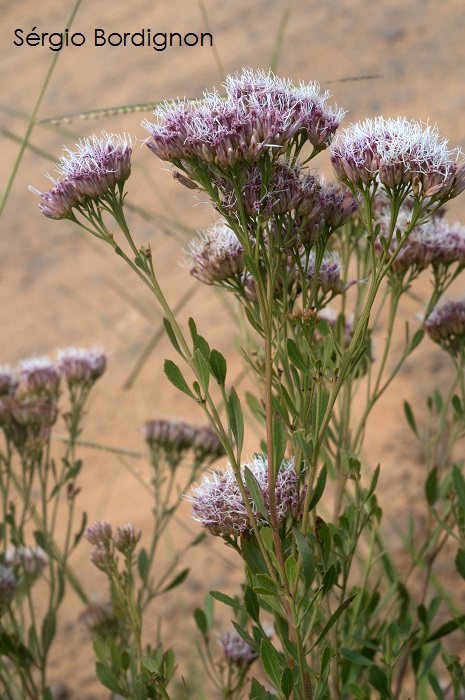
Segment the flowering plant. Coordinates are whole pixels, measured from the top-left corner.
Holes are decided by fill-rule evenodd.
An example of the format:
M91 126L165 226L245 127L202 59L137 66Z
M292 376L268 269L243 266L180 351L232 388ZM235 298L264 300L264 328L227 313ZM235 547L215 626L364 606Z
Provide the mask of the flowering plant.
M465 484L458 462L451 468L454 443L463 435L465 392L463 380L463 302L437 303L464 266L462 229L442 219L441 207L465 189L465 164L433 127L403 118L366 120L338 132L344 112L327 104L330 96L315 83L295 85L268 72L245 70L224 82L225 96L207 92L202 100L166 103L155 109L155 122L144 121L149 151L172 165L178 183L208 196L219 220L185 249L185 264L197 280L233 294L241 320L243 357L256 389L244 398L227 381L227 359L209 344L191 317L186 328L175 316L158 282L150 246L136 248L124 211L126 182L130 174L131 140L106 134L83 141L58 164L62 178L42 197L41 210L49 219L67 218L110 245L152 291L163 310L166 333L182 364L165 360L167 380L198 405L209 422L212 440L222 446L209 455L225 453L228 463L203 476L187 494L195 520L235 549L244 566L245 584L235 599L217 591L210 596L233 609L235 632L223 638L225 660L217 663L210 654L211 602L194 614L204 648L202 657L208 676L224 698L339 698L400 697L408 675L418 697L430 687L437 697L445 697L438 679L450 671L450 690L459 698L461 665L445 656L439 640L464 624L445 597L429 597L433 566L448 540L457 540L456 575L465 577L463 534ZM410 594L408 580L387 549L376 491L379 468L361 468L367 417L401 367L422 341L425 330L449 352L457 368L457 379L443 398L437 393L430 403L431 435L420 432L411 406L404 406L408 422L425 449L428 530L423 544L408 543L413 568L427 567L421 600ZM99 522L87 531L94 563L108 576L114 605L130 630L120 646L96 647L100 682L126 698L168 697L173 663L163 650L142 655L141 620L147 587L143 566L147 553L137 560L143 584L135 591L133 571L139 534L129 525L113 535L109 524ZM405 344L392 370L388 369L397 309L417 276L430 266L434 280L422 327L412 336L407 326ZM146 440L165 452L173 475L179 456L195 443L185 429L175 430L175 443L166 424L146 426ZM309 166L328 147L337 183L328 186ZM372 349L372 332L386 303L388 310L386 341L379 360ZM244 455L247 408L260 427L262 437L251 456ZM444 453L432 452L452 419L453 426ZM363 415L354 415L353 398L365 391ZM441 603L450 609L444 625L434 622ZM118 242L105 220L111 216L125 239ZM249 681L248 673L256 658L263 670ZM264 617L272 616L275 631L270 638ZM119 570L115 552L124 554L125 572ZM12 589L5 573L5 592Z

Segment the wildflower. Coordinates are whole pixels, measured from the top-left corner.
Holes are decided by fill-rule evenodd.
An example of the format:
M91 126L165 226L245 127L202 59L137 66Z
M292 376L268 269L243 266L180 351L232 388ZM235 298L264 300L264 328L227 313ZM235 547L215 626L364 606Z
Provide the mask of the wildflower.
M13 572L9 567L0 564L0 611L2 606L11 604L17 589L17 582Z
M412 277L416 276L430 265L434 268L446 268L455 263L465 266L465 228L458 222L450 224L441 216L432 216L427 222L414 227L397 254L392 264L392 270L405 274L410 269ZM412 210L408 199L400 209L396 224L396 230L403 235L410 225ZM386 207L381 209L377 215L377 221L381 227L380 234L388 239L390 231L390 208ZM393 255L398 246L397 240L393 238L389 246L389 255ZM375 247L380 254L383 250L383 245L378 237L375 242Z
M49 176L55 186L45 194L32 187L30 189L41 196L43 200L39 205L43 214L49 218L60 219L69 217L73 209L82 205L87 198L94 199L104 198L115 193L118 188L121 193L123 185L130 176L131 168L132 140L127 134L109 134L103 130L101 136L93 135L76 143L77 151L72 151L66 148L66 155L62 156L57 164L57 171L62 178L59 182Z
M424 197L434 196L443 200L457 196L465 187L465 162L458 166L453 158L457 159L459 153L458 149L452 150L448 149L448 141L439 135L437 128L400 117L396 119L376 117L352 125L338 134L331 147L331 159L334 171L338 179L350 186L357 187L369 186L378 181L388 190L392 190L400 186Z
M465 299L456 300L450 299L445 301L442 305L435 307L424 322L425 329L432 340L439 344L451 354L456 356L465 346Z
M191 274L205 284L210 285L223 282L234 278L242 273L244 269L243 258L243 248L233 231L224 222L217 222L190 242L186 255L188 256L184 264L189 270Z
M120 626L120 622L115 614L111 601L93 601L86 606L79 618L80 622L83 623L91 635L101 638L114 638Z
M107 359L104 352L95 348L87 350L87 349L71 347L58 351L58 358L60 371L66 379L69 386L76 385L92 386L102 375L106 369Z
M113 541L115 548L126 556L131 556L133 553L135 548L141 537L141 530L135 530L132 524L129 523L125 525L117 527L113 539Z
M9 365L0 366L0 396L14 396L15 393L18 386L18 379L11 373Z
M180 456L192 447L195 431L194 427L182 421L175 419L158 419L145 422L141 429L141 433L143 438L148 444L151 449L161 449L170 454L175 453Z
M195 429L192 446L195 454L196 461L202 463L208 459L209 460L223 456L226 453L224 447L214 430L208 426L203 426Z
M343 116L343 112L329 108L326 103L330 93L321 93L317 83L292 85L290 81L277 78L271 71L267 73L244 70L242 74L228 77L225 83L226 95L225 100L216 92L204 94L204 99L197 101L180 100L162 105L155 109L156 124L145 120L141 125L151 134L146 146L162 160L170 161L182 169L187 165L186 171L190 179L199 181L200 175L196 170L198 165L212 166L212 171L218 173L217 167L225 169L233 168L237 165L255 163L266 153L274 160L295 144L298 138L309 141L320 151L330 141Z
M350 282L345 284L341 278L341 274L342 266L339 262L339 255L335 252L326 252L317 271L315 270L316 264L316 255L312 249L308 258L306 275L309 282L312 282L316 273L319 286L323 295L329 294L333 295L341 294L354 284L356 284L356 279Z
M38 577L42 573L48 562L48 557L46 553L40 546L30 547L21 545L17 547L12 547L7 550L5 556L5 561L7 565L18 570L25 575L34 578Z
M110 542L108 546L101 544L96 544L92 549L90 555L90 559L93 564L101 571L108 572L112 567L114 563L113 556L113 550Z
M224 469L212 470L204 476L200 484L195 484L186 498L192 503L192 518L203 525L212 534L224 537L244 535L253 529L232 467L229 462ZM284 460L277 474L276 487L277 519L280 524L298 505L297 477L292 460ZM251 461L241 466L241 476L244 481L244 467L248 467L257 481L264 500L266 510L269 514L269 490L267 457L263 455L255 455ZM258 513L253 499L249 495L249 502L258 525L267 524L264 516Z
M10 404L11 416L15 430L16 439L15 441L18 446L23 443L27 437L37 439L41 442L46 442L50 439L51 429L57 419L58 413L58 406L48 400L34 399L30 400L26 396L26 399L17 400Z
M109 545L112 539L112 527L110 521L96 521L93 525L88 527L83 536L92 544L105 546Z
M240 636L236 630L227 630L221 635L220 642L227 662L232 664L240 668L246 668L258 657L258 653Z
M33 357L20 361L19 366L20 375L22 384L21 389L21 395L30 398L42 398L48 400L53 400L57 398L59 393L60 375L60 369L47 357Z

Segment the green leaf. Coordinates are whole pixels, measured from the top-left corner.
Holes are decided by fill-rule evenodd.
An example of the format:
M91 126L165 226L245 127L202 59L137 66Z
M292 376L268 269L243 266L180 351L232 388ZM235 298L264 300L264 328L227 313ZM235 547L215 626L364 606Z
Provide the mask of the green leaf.
M459 617L451 620L442 625L425 640L425 644L450 634L456 630L456 629L463 628L465 621L465 615L462 615Z
M413 337L412 341L409 347L408 352L409 354L412 353L421 342L423 338L425 333L423 329L418 329L420 330L417 330Z
M296 342L292 339L288 337L286 347L288 356L293 365L299 370L307 376L311 376L311 370L310 363L305 361L299 348Z
M459 549L456 556L455 561L456 568L459 574L465 579L465 550L463 549Z
M149 564L147 552L143 547L139 553L137 560L137 565L140 578L144 581L146 579L149 569Z
M249 392L246 392L246 401L249 408L254 417L261 421L263 421L265 417L265 410L263 406L256 396Z
M201 386L205 395L208 391L210 375L210 367L201 350L198 347L194 352L193 360L198 373Z
M103 665L101 662L97 662L96 666L96 670L97 676L101 684L105 687L112 691L113 693L120 694L125 691L121 687L114 672L108 667Z
M173 589L183 583L183 582L187 577L189 573L190 569L189 568L185 568L165 587L160 590L159 595Z
M417 437L419 437L415 420L413 412L410 405L407 401L404 401L404 410L407 421L410 427L416 436Z
M277 700L276 696L270 693L254 678L252 678L251 688L249 698L249 700Z
M227 369L227 365L225 357L217 350L213 349L210 354L209 362L211 371L213 375L217 381L220 385L224 386L226 377Z
M170 322L167 318L163 318L164 327L170 341L173 347L177 353L184 357L184 355L181 349L175 334L172 326Z
M439 683L435 674L434 674L430 672L428 674L428 680L438 700L444 700L444 695L441 688Z
M232 388L230 392L228 403L228 414L230 426L235 439L238 456L242 451L244 436L244 420L239 399L234 388Z
M315 579L316 571L314 556L313 552L308 542L301 532L294 526L293 531L294 537L296 541L298 549L302 562L302 568L307 589L309 588Z
M457 465L454 465L452 475L453 473L453 480L455 488L462 508L465 509L465 481L463 476L460 470Z
M268 569L258 546L251 540L244 540L242 544L242 553L248 568L255 575L260 574L266 574Z
M244 469L244 479L253 502L255 505L259 514L268 521L268 519L264 498L257 480L247 465Z
M325 565L328 564L331 551L331 535L328 527L325 522L321 517L317 516L315 523L315 533L316 537L321 549Z
M245 313L248 320L250 324L257 332L261 337L264 337L264 332L263 327L261 324L252 312L248 307L245 307Z
M353 664L360 666L372 666L373 661L360 653L348 648L341 647L340 650L341 655L348 660Z
M190 397L196 399L195 395L193 393L189 388L180 370L175 363L171 360L165 360L164 366L164 370L165 374L170 382L178 389Z
M297 570L297 561L291 554L286 560L285 564L285 568L288 581L291 588L293 587L296 578Z
M247 584L245 588L244 598L244 602L245 608L249 616L257 623L259 622L260 612L260 607L258 597L252 588Z
M271 680L277 688L280 688L280 664L278 654L269 640L263 639L260 646L260 657L265 671Z
M389 684L388 679L384 671L380 668L376 666L371 666L368 675L368 679L370 683L377 691L381 693L382 697L389 697Z
M272 440L274 452L274 474L276 479L276 477L284 457L287 445L288 437L287 433L284 427L282 417L278 414L274 414L272 418Z
M356 594L351 596L342 603L332 615L320 633L316 641L311 648L312 649L318 646L320 642L327 634L343 613L348 606L349 606L356 596Z
M197 330L196 325L192 317L188 321L189 328L193 342L194 354L197 349L203 354L204 358L208 361L210 354L210 348L208 342L202 336L198 334Z
M283 670L280 681L280 687L283 694L286 699L287 700L290 698L294 685L294 678L293 674L292 669L286 666Z
M48 610L42 624L42 646L43 654L46 655L52 643L55 636L56 630L56 616L54 610Z
M244 607L236 600L225 594L219 591L210 591L210 595L215 599L239 611L245 611Z
M325 487L326 483L327 473L327 468L325 464L322 468L318 477L317 482L312 495L309 506L309 511L313 510L316 506L320 500L324 492Z
M438 468L436 465L429 473L426 481L425 488L425 492L427 501L430 506L433 506L436 501L438 497Z
M194 619L199 630L203 637L206 638L208 630L207 618L204 612L201 608L196 608L194 612Z

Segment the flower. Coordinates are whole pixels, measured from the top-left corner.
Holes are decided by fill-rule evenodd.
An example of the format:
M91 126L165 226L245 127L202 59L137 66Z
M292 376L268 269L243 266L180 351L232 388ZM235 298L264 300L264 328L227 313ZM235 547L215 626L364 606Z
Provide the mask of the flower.
M184 251L188 257L184 263L192 275L205 284L211 285L232 279L244 271L243 257L244 250L233 231L223 222L217 222L190 242L188 250Z
M17 589L17 582L13 572L9 567L0 564L0 611L2 606L11 604Z
M432 340L440 345L453 355L457 355L465 346L465 299L450 299L435 307L424 322L425 329Z
M136 530L132 524L129 523L123 526L117 526L113 539L113 541L115 548L126 556L131 556L135 548L141 537L141 529Z
M224 654L227 661L241 668L247 667L258 657L258 653L240 636L236 630L225 630L220 639L220 643L223 648Z
M0 366L0 396L14 396L15 393L18 386L18 379L11 373L9 365Z
M88 527L83 536L92 544L105 546L109 545L112 539L112 527L110 521L96 521L93 525Z
M5 556L5 561L8 566L21 570L26 575L35 578L41 574L48 562L48 557L46 553L40 546L32 547L22 545L17 547L12 547L7 550Z
M143 438L148 444L151 449L160 448L169 453L176 453L180 455L192 447L194 436L194 427L178 419L158 419L147 421L141 428L141 433Z
M58 358L60 371L65 377L69 385L80 385L92 386L102 375L106 369L107 359L105 353L97 348L89 349L70 347L58 351Z
M34 357L19 361L19 371L22 383L21 390L21 395L30 398L56 399L58 397L60 380L60 368L55 365L48 357Z
M53 219L69 218L73 209L84 203L86 198L94 199L103 198L115 192L117 188L121 189L131 172L132 141L128 134L112 134L102 131L101 136L93 135L78 142L76 152L65 147L66 155L61 156L60 161L56 164L57 170L62 179L58 181L49 176L54 185L49 192L43 193L31 186L30 190L40 195L44 201L38 205L44 215Z
M154 111L156 123L145 120L141 125L151 134L146 146L161 159L171 162L180 167L190 165L186 172L191 180L198 180L199 176L194 166L201 164L227 169L242 163L255 163L265 152L275 158L294 145L299 137L310 142L316 149L323 149L331 139L343 116L343 112L327 107L328 91L322 94L317 83L293 85L290 81L278 78L272 72L254 71L246 68L242 73L227 77L225 84L226 94L225 100L216 92L204 93L204 99L196 101L180 100L158 106Z
M185 498L192 503L192 518L199 522L212 534L226 537L244 535L253 529L232 467L229 462L224 469L211 470L204 475L200 484L195 484ZM277 474L276 488L277 519L280 524L298 505L297 478L292 459L283 461ZM255 455L252 460L241 465L241 477L244 483L244 474L246 466L251 471L257 482L263 497L267 514L269 513L268 461L266 455ZM263 515L257 512L257 507L250 495L249 502L258 525L263 525L268 522Z
M465 164L457 165L456 160L459 155L459 149L449 150L448 141L439 135L437 127L401 117L395 119L379 117L356 123L338 133L331 146L331 159L334 171L338 179L350 186L358 187L369 186L378 180L386 189L391 190L399 186L407 187L416 194L421 193L425 197L436 195L442 199L456 197L465 187Z
M329 294L333 295L341 294L354 284L357 284L356 280L344 284L341 278L341 274L342 266L339 262L339 256L337 252L325 252L317 273L315 269L316 263L316 256L313 249L308 257L306 276L309 282L312 282L316 273L320 289L323 295ZM305 264L305 257L302 262Z

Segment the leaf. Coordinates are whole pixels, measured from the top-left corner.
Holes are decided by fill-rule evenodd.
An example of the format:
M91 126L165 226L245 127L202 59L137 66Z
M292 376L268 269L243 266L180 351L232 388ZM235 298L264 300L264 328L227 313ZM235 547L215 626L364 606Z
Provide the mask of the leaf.
M341 647L340 650L341 655L343 656L352 663L361 666L373 666L373 661L360 653L347 648Z
M194 612L194 619L199 630L203 637L205 638L207 637L208 627L207 620L206 616L204 612L201 608L196 608Z
M210 367L201 350L198 347L194 352L193 360L199 376L200 382L205 395L208 391L210 375Z
M140 578L145 582L149 569L149 565L148 556L145 548L142 548L139 553L137 561L138 570Z
M165 374L170 382L178 389L187 395L194 399L197 399L193 393L189 388L180 370L175 363L171 360L165 360L164 366L164 370Z
M453 480L456 491L462 508L465 509L465 481L463 476L460 470L457 465L454 465L452 475L453 473Z
M388 679L384 671L380 668L376 666L371 666L368 675L368 679L370 683L375 689L381 693L382 697L389 697L389 686Z
M459 549L456 556L455 561L456 568L459 574L465 579L465 550L463 549Z
M462 615L459 617L451 620L442 625L425 640L425 644L435 640L452 633L457 629L462 628L465 622L465 615Z
M283 694L286 699L287 700L290 698L294 685L294 678L293 673L291 668L286 666L283 670L280 681L280 687Z
M247 584L245 588L244 598L244 602L245 608L248 614L255 622L259 623L260 611L260 607L258 597L252 588Z
M310 650L318 646L321 640L326 636L328 632L333 626L348 606L349 606L356 596L356 593L344 601L331 616L330 618L319 635L316 641L313 645Z
M297 572L297 561L291 554L286 560L285 565L286 575L289 582L290 587L293 588Z
M287 445L288 437L287 433L284 427L282 417L278 414L274 414L272 418L272 440L274 452L274 476L276 477L284 457Z
M194 354L197 349L203 354L204 358L208 361L210 354L210 348L208 342L202 336L198 334L196 326L194 319L191 316L188 321L189 328L193 342Z
M97 676L101 684L105 687L112 691L113 693L120 694L125 691L121 687L114 672L108 667L103 665L101 662L97 662L96 666L96 670Z
M439 467L435 466L428 475L425 485L425 492L427 501L430 506L433 506L436 501L438 497L438 468Z
M166 333L173 347L177 353L184 357L184 355L180 347L172 326L169 320L164 316L163 321Z
M308 589L315 579L316 571L314 556L313 552L308 542L301 532L294 526L293 531L294 537L296 541L298 549L302 562L302 566L306 587Z
M159 594L161 594L173 589L178 586L186 579L188 575L190 570L189 568L186 568L180 572L166 587L162 588Z
M276 696L270 693L254 678L252 678L251 689L249 697L249 700L277 700Z
M217 350L213 349L210 354L209 362L211 371L213 375L217 381L220 385L224 386L226 377L227 369L227 365L225 357Z
M244 469L244 479L253 502L258 512L264 519L268 520L268 518L264 498L257 480L247 465Z
M309 511L313 510L316 506L320 500L324 492L325 487L326 483L327 471L326 465L324 465L321 470L317 480L317 482L312 495L309 506Z
M56 616L54 610L48 610L42 624L42 654L46 655L52 643L55 636L56 630Z
M311 373L309 363L305 361L299 348L297 344L292 338L288 338L286 346L288 356L293 365L303 373L307 376L311 376Z
M321 517L317 516L315 523L315 533L317 540L322 552L323 558L325 565L328 563L331 551L331 535L328 527L325 522Z
M265 415L265 411L263 406L256 396L249 392L246 392L246 401L249 408L254 417L263 422Z
M260 646L260 657L265 671L276 687L280 689L280 666L278 654L269 640L263 639Z
M408 423L410 427L416 436L417 437L419 438L419 436L413 412L410 405L407 401L404 401L404 412Z
M412 339L412 341L409 347L408 352L409 354L412 353L421 342L423 338L425 333L423 329L418 329L420 330L417 330Z
M210 591L210 595L215 599L239 611L244 611L244 607L236 600L225 594L219 591Z
M244 439L244 420L239 399L234 388L232 388L230 392L228 403L228 414L230 426L235 439L238 456L241 453Z
M257 332L261 337L264 337L264 332L263 327L256 317L253 314L251 310L247 307L245 307L245 313L248 320L250 324Z

